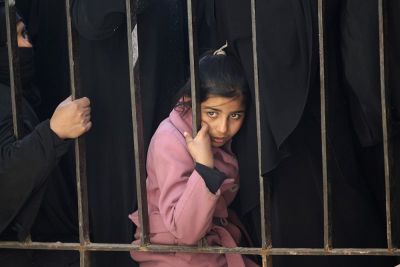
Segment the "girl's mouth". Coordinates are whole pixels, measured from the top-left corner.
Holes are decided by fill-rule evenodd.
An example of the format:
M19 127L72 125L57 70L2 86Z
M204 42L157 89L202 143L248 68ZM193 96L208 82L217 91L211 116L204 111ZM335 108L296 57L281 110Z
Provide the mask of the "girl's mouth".
M219 144L223 144L225 142L225 138L213 137L212 140L213 142Z

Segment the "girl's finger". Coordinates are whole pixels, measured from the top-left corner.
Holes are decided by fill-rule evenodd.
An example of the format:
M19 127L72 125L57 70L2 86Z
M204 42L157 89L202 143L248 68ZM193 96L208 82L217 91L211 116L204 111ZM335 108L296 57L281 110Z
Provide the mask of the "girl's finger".
M198 131L198 136L205 136L208 132L208 124L204 123L202 123L202 126L199 132Z
M184 131L184 136L187 144L193 141L193 139L191 135L189 133L185 132Z

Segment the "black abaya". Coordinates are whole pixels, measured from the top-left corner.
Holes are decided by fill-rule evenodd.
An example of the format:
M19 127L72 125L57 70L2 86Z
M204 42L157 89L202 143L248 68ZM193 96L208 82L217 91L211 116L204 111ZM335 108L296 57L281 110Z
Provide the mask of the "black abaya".
M92 241L99 242L130 243L133 239L133 224L127 219L128 214L136 209L136 194L131 111L129 85L127 37L124 1L99 1L84 0L76 1L73 10L74 23L79 33L80 68L81 86L92 102L93 128L87 138L87 163ZM183 30L183 7L181 1L139 1L138 31L140 63L140 76L144 129L144 140L146 148L156 126L170 111L173 96L185 81L185 64L186 52ZM116 264L120 266L132 266L133 262L128 253L98 253L94 258L93 266L108 266Z
M271 204L272 244L276 247L323 247L322 173L321 162L318 48L318 33L316 1L276 1L257 1L257 41L260 84L262 143L262 169L267 181L271 183ZM360 166L355 141L361 127L348 119L350 110L358 109L348 99L349 92L342 74L342 62L340 58L340 34L339 21L346 1L327 1L326 14L327 87L328 145L328 169L332 184L333 247L385 247L385 221L379 209L381 204L375 198ZM215 15L220 42L228 41L231 49L235 50L241 60L252 89L253 87L253 75L250 14L250 3L246 1L215 1ZM250 107L247 120L236 139L241 177L240 207L243 216L253 220L244 220L251 223L250 229L260 229L259 220L254 221L255 214L259 213L257 159L255 138L254 107ZM331 266L394 266L393 258L365 257L275 257L274 266ZM359 51L366 54L374 48L374 43L363 43L366 49ZM367 121L377 127L381 125L373 124L373 119L380 116L380 112L372 117L366 115ZM375 103L376 99L369 99L370 103ZM371 106L371 112L378 112ZM354 15L347 18L355 20ZM365 9L358 9L361 14Z

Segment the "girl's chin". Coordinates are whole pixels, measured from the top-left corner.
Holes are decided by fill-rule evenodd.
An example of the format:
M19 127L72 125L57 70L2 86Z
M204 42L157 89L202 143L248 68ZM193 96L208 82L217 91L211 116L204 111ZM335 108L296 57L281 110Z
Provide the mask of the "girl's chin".
M224 145L226 143L224 142L216 142L212 141L212 146L215 147L220 147Z

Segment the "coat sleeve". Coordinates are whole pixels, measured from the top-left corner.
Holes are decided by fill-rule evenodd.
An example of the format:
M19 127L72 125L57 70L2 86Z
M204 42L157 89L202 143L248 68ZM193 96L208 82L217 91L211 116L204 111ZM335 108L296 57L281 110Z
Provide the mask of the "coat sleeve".
M33 191L43 184L50 173L58 162L59 159L68 149L70 142L59 139L54 132L50 129L49 120L44 121L36 126L31 132L20 140L16 140L13 134L12 121L11 116L1 116L0 121L0 220L0 234L7 225L14 217Z
M175 135L158 135L149 151L149 163L153 164L152 168L155 179L160 191L159 203L158 203L161 216L167 229L176 237L179 244L196 244L206 233L211 227L213 215L217 202L220 196L220 189L214 194L209 191L203 179L198 172L194 170L194 162L187 149L186 144L181 142ZM149 174L149 179L154 179Z
M0 147L1 151L0 158L0 177L4 178L4 175L8 176L41 177L49 173L56 164L61 156L66 153L70 145L70 141L64 141L58 138L56 134L51 130L49 120L46 120L37 125L32 132L24 137L20 140L16 140L13 135L13 131L11 118L10 118L0 123Z

